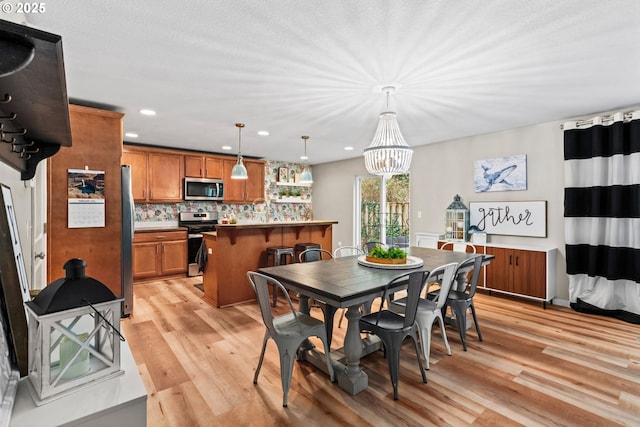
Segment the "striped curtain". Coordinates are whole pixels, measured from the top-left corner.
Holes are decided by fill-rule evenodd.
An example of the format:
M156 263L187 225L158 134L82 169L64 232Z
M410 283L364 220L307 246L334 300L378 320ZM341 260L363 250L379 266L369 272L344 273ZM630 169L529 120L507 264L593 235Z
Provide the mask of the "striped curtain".
M640 110L629 113L619 113L609 116L564 124L565 186L565 228L567 272L569 276L569 292L571 307L578 311L612 316L634 323L640 322Z

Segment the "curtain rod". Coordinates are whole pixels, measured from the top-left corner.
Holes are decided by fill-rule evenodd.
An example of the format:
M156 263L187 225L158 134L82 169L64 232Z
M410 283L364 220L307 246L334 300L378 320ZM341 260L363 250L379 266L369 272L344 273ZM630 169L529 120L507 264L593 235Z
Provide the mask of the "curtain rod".
M631 121L634 117L634 113L639 113L640 110L635 110L622 113L615 113L610 115L602 116L596 116L601 118L601 124L607 125L615 121L618 116L622 114L622 121L625 122ZM593 125L595 117L594 118L583 120L577 120L576 119L574 128L576 129L581 127ZM569 122L564 122L566 123L560 125L560 129L564 130L565 124Z

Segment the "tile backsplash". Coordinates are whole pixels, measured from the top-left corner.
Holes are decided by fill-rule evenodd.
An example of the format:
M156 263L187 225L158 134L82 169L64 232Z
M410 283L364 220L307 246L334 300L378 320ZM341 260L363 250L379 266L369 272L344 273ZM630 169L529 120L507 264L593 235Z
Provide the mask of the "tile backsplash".
M299 171L303 168L301 164L273 161L266 161L265 172L265 198L268 202L269 216L269 221L274 222L301 221L313 219L312 208L312 187L298 187L280 186L276 184L279 167ZM135 222L178 221L179 212L194 212L205 211L218 212L220 218L235 216L241 222L257 222L265 220L266 207L264 203L255 204L228 204L221 202L191 201L185 201L178 203L135 203ZM302 202L284 202L280 193L287 190L300 191L300 195L294 196Z

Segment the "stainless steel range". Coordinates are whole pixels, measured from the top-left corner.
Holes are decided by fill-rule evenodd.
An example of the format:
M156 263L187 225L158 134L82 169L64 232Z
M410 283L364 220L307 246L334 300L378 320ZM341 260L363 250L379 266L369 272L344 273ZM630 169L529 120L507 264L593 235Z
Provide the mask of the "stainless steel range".
M201 233L206 232L215 231L215 227L218 223L218 216L217 212L179 212L179 226L187 228L188 234L188 276L194 276L201 275L200 267L197 261L197 254L202 244L203 238Z

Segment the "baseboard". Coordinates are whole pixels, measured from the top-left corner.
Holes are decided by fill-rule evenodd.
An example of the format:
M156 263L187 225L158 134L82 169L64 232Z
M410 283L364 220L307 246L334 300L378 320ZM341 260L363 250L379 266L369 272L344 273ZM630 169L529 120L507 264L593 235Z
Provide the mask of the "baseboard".
M567 300L565 300L557 298L553 298L551 302L551 304L569 308L570 306L570 302Z

